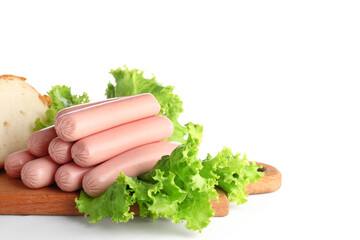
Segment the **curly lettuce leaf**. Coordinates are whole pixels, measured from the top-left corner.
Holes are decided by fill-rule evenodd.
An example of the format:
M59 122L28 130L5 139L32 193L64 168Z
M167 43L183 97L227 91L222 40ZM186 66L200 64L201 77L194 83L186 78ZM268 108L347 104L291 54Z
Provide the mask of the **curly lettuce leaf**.
M246 190L246 184L256 182L265 174L262 172L257 171L263 167L258 165L254 162L250 165L245 154L243 158L240 158L240 154L233 155L233 154L230 148L224 147L222 151L217 154L217 156L210 160L211 157L208 156L207 160L202 162L203 168L200 174L205 178L214 177L217 181L216 185L218 186L227 192L227 196L230 202L234 202L238 205L247 202L246 197L249 195L245 192Z
M180 195L182 199L175 205L177 210L170 215L175 223L186 221L186 227L191 230L198 230L200 231L210 223L210 218L214 216L214 211L211 206L210 199L218 199L218 195L214 187L215 180L210 179L206 179L200 176L200 171L202 167L201 161L197 157L198 149L201 142L202 134L202 126L189 123L185 125L187 127L188 137L186 143L178 147L172 152L170 156L164 156L156 165L153 169L139 177L141 180L155 184L161 184L163 181L163 177L172 176L171 191L164 192L166 197L169 198L174 195L173 191L178 194L182 192L186 195ZM152 206L148 205L148 209Z
M134 190L133 188L127 189L127 186L136 186L136 180L128 177L121 173L116 182L112 184L106 192L107 193L95 198L90 197L83 191L81 191L79 199L75 199L76 205L79 211L85 213L85 217L89 215L91 216L91 220L88 222L94 223L99 222L100 219L107 216L111 217L113 222L126 222L133 218L134 212L129 212L130 208L130 205L134 204L135 200L133 194Z
M130 206L136 202L140 209L140 217L150 216L154 221L158 218L171 218L173 223L186 222L186 228L200 231L210 223L210 219L214 215L210 199L219 199L214 186L222 187L228 194L229 200L240 204L245 202L245 188L246 184L259 180L263 173L258 172L259 166L254 162L250 165L245 156L240 160L240 154L233 155L230 149L226 147L213 158L209 154L203 162L197 158L202 136L202 126L189 123L185 125L188 135L187 140L184 144L179 146L169 155L164 155L150 171L138 177L129 177L121 173L116 182L103 194L96 198L91 198L82 191L80 196L76 201L79 211L91 216L90 222L98 222L102 217L111 216L113 221L127 221L133 218L133 213L129 213Z
M71 94L71 88L64 85L57 85L52 87L52 89L48 93L52 100L46 112L46 116L44 120L37 118L35 121L35 126L33 130L36 131L50 126L54 124L54 120L57 113L61 110L68 107L89 102L89 98L87 94L88 93L84 93L80 96Z
M157 82L155 76L150 79L144 78L144 71L140 71L139 69L135 69L129 70L125 65L124 68L119 68L115 70L111 70L110 73L114 76L115 80L115 85L109 82L105 95L109 98L125 96L130 96L145 93L150 93L156 98L160 105L161 109L159 114L165 116L170 119L173 123L174 127L174 131L172 136L166 140L171 141L176 141L181 143L185 143L184 137L186 133L186 128L178 122L179 115L183 112L182 103L179 96L173 93L174 87L172 86L163 86Z

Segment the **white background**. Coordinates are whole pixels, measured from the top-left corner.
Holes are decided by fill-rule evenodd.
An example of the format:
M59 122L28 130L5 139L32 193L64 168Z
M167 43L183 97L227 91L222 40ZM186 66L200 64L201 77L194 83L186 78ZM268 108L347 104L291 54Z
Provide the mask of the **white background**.
M250 160L271 164L282 172L283 184L279 191L269 194L250 196L246 204L239 206L231 205L229 216L222 218L213 218L211 224L200 233L186 230L182 224L173 224L168 220L153 221L139 218L126 224L113 224L108 218L96 225L88 224L84 217L44 216L0 216L0 229L1 239L39 238L66 239L153 239L217 239L221 238L244 239L324 239L328 238L359 239L359 199L360 93L360 6L358 1L223 1L180 1L176 3L168 1L58 1L0 1L0 74L11 74L26 77L28 82L45 95L52 85L61 84L71 86L74 93L87 92L93 101L103 99L107 83L114 80L108 70L125 65L145 70L149 75L154 73L160 83L175 86L175 92L183 99L185 112L180 116L183 124L189 121L205 125L200 158L209 152L214 155L225 145L237 152L246 153Z

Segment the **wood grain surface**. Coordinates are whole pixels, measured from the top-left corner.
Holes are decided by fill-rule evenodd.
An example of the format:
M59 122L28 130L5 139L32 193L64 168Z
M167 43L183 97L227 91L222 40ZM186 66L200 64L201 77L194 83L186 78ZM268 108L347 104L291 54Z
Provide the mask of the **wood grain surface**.
M55 185L39 189L30 189L24 186L20 179L15 179L8 177L3 169L0 170L0 214L17 215L84 215L79 213L75 205L74 199L79 196L79 192L67 193L62 191ZM250 184L247 187L247 193L252 194L267 193L275 191L281 186L281 173L275 168L269 165L261 163L257 163L264 166L263 171L265 172L265 176L261 180L256 183ZM229 202L225 194L221 189L217 189L219 196L219 202L211 199L212 207L215 211L215 216L219 217L226 216L229 211ZM139 214L139 209L136 204L130 207L130 211L134 212L137 217Z

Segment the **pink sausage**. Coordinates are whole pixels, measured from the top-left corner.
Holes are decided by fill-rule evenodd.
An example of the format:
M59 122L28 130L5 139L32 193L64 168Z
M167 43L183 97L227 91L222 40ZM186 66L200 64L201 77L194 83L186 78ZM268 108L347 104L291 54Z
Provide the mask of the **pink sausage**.
M82 183L84 191L90 196L97 197L106 191L113 182L115 182L120 173L121 172L130 177L138 176L151 170L162 156L171 154L171 152L181 143L171 142L158 142L141 146L128 151L121 154L95 167L84 175Z
M27 146L30 153L35 156L39 157L43 157L48 155L48 148L51 141L56 137L57 137L56 132L54 126L49 126L51 127L48 127L32 133L28 139Z
M48 150L49 145L52 140L56 137L57 137L54 125L44 129L42 129L34 133L29 137L28 142L28 148L30 152L34 155L38 157L43 157L49 155ZM70 107L63 109L56 114L55 120L65 114L74 111L88 107L100 104L106 102L115 101L126 97L118 97L92 103L82 104Z
M60 164L64 164L69 162L72 160L71 153L71 148L73 145L73 143L71 142L66 142L62 140L58 137L56 137L56 138L52 140L49 146L48 151L50 156L56 163Z
M75 163L82 167L88 167L93 166L109 159L123 152L142 145L167 139L173 133L173 125L170 120L163 116L155 116L143 119L119 126L84 138L76 142L73 146L71 150L72 157Z
M156 115L160 110L160 105L152 94L142 94L113 101L106 102L89 107L64 114L55 121L55 128L58 135L62 140L69 142L75 141L93 134L130 122L140 119Z
M58 168L55 175L55 181L58 187L62 190L68 192L72 192L80 189L82 185L82 181L83 177L91 168L84 168L77 166L74 162L70 162Z
M125 97L115 97L117 98L113 98L104 100L91 103L87 103L73 106L65 108L59 111L55 117L55 120L53 121L56 121L56 119L69 112L75 111L76 110L81 109L92 106L106 102L118 100L123 98Z
M22 169L25 164L32 160L36 159L38 157L33 156L28 150L22 150L13 153L7 156L4 163L4 167L7 174L9 176L13 178L20 178L20 174Z
M36 189L37 188L41 188L50 185L55 182L54 181L55 177L55 173L59 166L59 165L52 160L49 156L48 156L36 159L29 162L24 165L21 171L21 178L24 185L30 188Z

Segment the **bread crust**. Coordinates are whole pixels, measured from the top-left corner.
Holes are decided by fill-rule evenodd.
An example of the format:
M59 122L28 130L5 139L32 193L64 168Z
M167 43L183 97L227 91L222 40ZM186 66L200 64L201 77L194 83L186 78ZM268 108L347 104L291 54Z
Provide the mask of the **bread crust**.
M1 74L0 79L11 80L19 80L26 81L26 78L12 75L2 75Z

